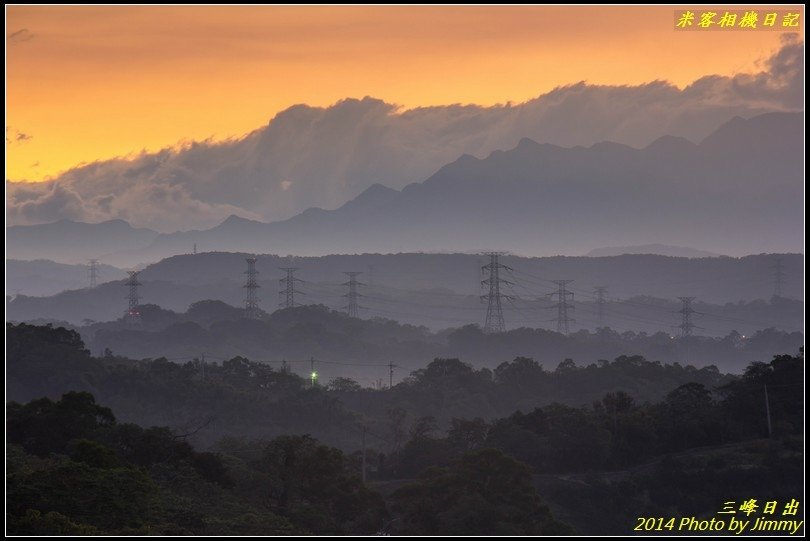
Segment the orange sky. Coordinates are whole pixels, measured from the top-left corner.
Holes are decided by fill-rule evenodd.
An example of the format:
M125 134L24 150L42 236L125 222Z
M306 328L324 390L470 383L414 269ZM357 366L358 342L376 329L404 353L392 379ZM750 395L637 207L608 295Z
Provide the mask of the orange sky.
M758 71L757 62L778 48L781 32L756 31L675 32L673 7L549 7L86 7L6 7L7 56L6 60L7 104L7 180L42 180L77 164L176 144L183 140L239 136L266 123L276 112L298 102L325 106L345 97L373 96L407 107L454 103L489 104L524 101L563 84L584 80L607 84L635 84L663 78L682 86L703 75Z

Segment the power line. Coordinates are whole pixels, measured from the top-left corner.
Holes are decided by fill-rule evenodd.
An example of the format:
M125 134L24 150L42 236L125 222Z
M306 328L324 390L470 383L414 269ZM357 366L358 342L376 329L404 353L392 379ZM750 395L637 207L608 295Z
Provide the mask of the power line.
M487 309L484 328L484 331L488 333L501 332L505 331L505 325L502 307L502 299L511 300L513 297L501 293L500 288L501 284L508 285L512 285L512 282L500 278L500 269L511 271L510 267L499 263L499 256L504 254L497 252L490 252L484 255L489 256L490 260L489 264L481 266L482 272L486 273L488 277L480 282L482 286L489 286L488 294L480 296L482 300L487 299Z
M450 322L466 324L471 324L470 320L466 318L460 318L448 316L435 315L433 316L422 313L394 311L377 308L372 308L362 307L371 312L372 312L394 316L402 316L410 318L443 322ZM379 316L385 319L392 319L385 316Z
M672 312L671 301L667 299L660 299L668 305L625 299L611 299L605 297L604 311L606 316L617 313L616 309L609 306L622 305L643 308L653 311L660 311L662 316L665 311L668 315ZM731 316L701 312L694 313L708 317L733 322L764 326L773 326L774 322L761 321ZM521 276L512 286L523 289L527 294L538 295L548 295L544 292L524 285L524 283L536 284L541 287L539 283ZM671 325L662 320L636 314L636 318L642 318L641 321L664 323L667 327ZM593 291L569 286L565 289L584 295L592 295ZM509 287L516 295L519 300L525 300L511 286ZM524 275L529 273L523 271L513 270L515 274ZM537 310L543 307L528 306L528 310ZM547 282L553 283L552 279Z
M510 298L506 300L508 300L511 307L521 315L523 316L523 319L519 319L519 321L523 321L528 323L530 326L534 322L535 318L530 314L526 312L515 304L515 300L521 300L518 298Z
M480 276L482 271L479 267L476 279L476 293L472 295L463 293L458 293L446 291L439 291L431 290L427 291L418 289L407 289L400 287L396 287L390 284L387 284L383 287L377 279L378 290L393 291L399 291L411 295L416 295L420 294L432 297L465 298L478 297L477 292L481 289ZM326 287L331 284L324 285L322 282L321 287Z
M459 304L426 304L419 302L410 301L398 298L386 298L374 296L364 296L364 299L389 304L401 304L415 306L421 308L449 309L456 310L473 310L480 311L480 306L466 306Z
M463 302L455 303L449 299L463 301L471 297L461 294L444 294L437 292L436 297L446 297L448 302L429 303L427 298L424 303L417 300L394 297L364 296L364 300L371 303L368 309L372 311L397 316L443 321L469 322L469 320L458 317L458 313L477 309L472 306L465 306ZM605 296L604 316L607 321L613 316L625 320L648 324L658 323L667 328L675 326L670 319L656 316L665 312L670 315L673 310L670 300L662 299L661 302L613 299ZM523 277L507 286L515 301L509 304L515 309L522 307L522 311L535 311L556 307L557 304L543 305L547 300L542 298L530 299L523 295L546 295L546 293L523 285ZM695 314L715 319L752 325L773 326L775 323L704 312L695 310ZM636 307L647 312L625 313L618 309L624 305L631 309ZM594 302L594 317L591 321L595 324L604 326L606 321L599 323L598 318L597 302ZM593 291L567 286L566 290L592 295ZM694 326L703 329L725 334L729 330ZM447 315L429 314L433 310L448 310ZM577 306L582 309L588 309L588 303ZM344 297L340 295L325 295L331 298ZM385 305L386 309L374 306L379 303ZM398 305L410 308L402 310ZM416 308L426 311L419 312ZM320 285L316 290L322 290ZM517 287L524 291L519 292Z
M670 321L641 313L633 314L625 314L616 308L622 305L642 308L648 310L671 313L672 308L664 305L628 300L609 299L605 296L605 302L602 308L605 320L612 315L619 318L647 324L658 323L668 328L674 326ZM556 303L549 306L538 306L533 304L542 304L545 299L530 300L521 296L515 288L520 288L530 295L546 295L540 291L524 286L522 277L517 281L508 285L509 290L514 294L514 302L510 302L511 307L525 316L527 321L531 319L524 311L533 311L556 307ZM427 304L399 299L387 299L376 297L367 297L370 301L389 304L394 306L398 304L408 305L421 308L444 309L459 311L467 310L472 307L444 304ZM371 310L397 315L406 315L431 319L442 319L446 321L463 321L451 316L442 318L427 317L424 313L411 313L407 314L401 311L391 311L374 308ZM565 289L590 294L594 292L568 286ZM520 306L516 301L522 301L530 304L518 310ZM600 323L594 316L593 323L604 326L604 322ZM594 315L598 315L598 310L594 309ZM725 316L715 316L721 319ZM581 306L587 309L587 305ZM716 332L725 332L720 330Z
M619 311L615 308L606 308L606 312L612 316L635 323L645 323L649 324L654 323L670 328L676 327L676 325L658 318L652 318L641 315L637 315L629 314ZM578 307L587 311L592 314L596 314L596 312L587 305L582 304Z

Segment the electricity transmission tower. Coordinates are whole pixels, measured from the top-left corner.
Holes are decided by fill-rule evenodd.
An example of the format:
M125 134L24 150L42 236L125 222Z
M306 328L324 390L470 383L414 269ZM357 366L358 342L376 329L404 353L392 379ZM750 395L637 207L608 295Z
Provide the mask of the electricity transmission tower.
M89 259L89 267L88 271L89 277L90 288L94 288L97 286L98 270L98 259Z
M128 309L125 315L128 322L132 324L140 323L141 319L139 308L139 302L140 300L138 288L142 284L138 280L139 271L134 271L128 271L129 279L124 283L130 289L127 296L128 302Z
M550 308L557 308L557 317L549 321L556 321L557 325L557 332L569 335L569 324L576 321L568 315L568 310L574 310L574 306L567 302L569 298L573 299L573 292L567 291L566 285L574 280L556 280L552 281L558 286L558 291L548 294L549 297L557 296L557 303L555 307Z
M692 322L692 316L695 312L691 305L691 304L695 297L677 297L682 303L682 308L677 313L682 314L681 323L679 327L681 330L681 337L687 339L692 335L692 330L696 327Z
M348 298L348 305L343 307L347 312L348 316L356 318L359 317L359 309L362 308L358 303L358 298L363 296L358 291L358 286L364 286L365 284L357 281L357 276L363 273L360 272L343 272L349 277L349 281L341 284L348 287L348 293L342 296Z
M607 286L596 286L594 290L596 297L595 301L597 306L597 322L599 328L604 327L605 321L605 314L604 310L606 302L605 295L607 291Z
M249 268L243 273L247 275L246 284L243 286L246 290L245 307L245 317L249 319L257 319L259 314L258 304L259 300L256 294L256 290L260 287L257 281L258 272L255 267L257 259L254 255L245 259Z
M481 281L481 286L488 286L489 289L487 294L481 296L481 300L487 300L487 309L484 328L484 332L489 333L503 332L505 328L502 306L502 299L510 300L514 297L501 293L500 288L501 284L508 285L513 285L513 283L504 279L500 278L500 269L512 271L511 267L499 263L499 256L504 254L499 252L490 252L485 254L490 258L489 264L481 266L482 273L486 274L488 277Z
M681 313L681 323L679 327L681 330L681 339L683 340L685 355L685 362L689 362L689 344L692 334L692 330L696 327L692 321L692 315L696 313L691 304L695 297L677 297L682 303L682 308L677 313Z
M782 297L782 289L783 281L785 277L785 273L783 271L782 258L776 258L773 266L772 267L774 274L773 280L774 282L774 297L778 298Z
M287 309L298 305L295 302L295 294L299 294L303 295L303 292L296 290L295 285L296 282L303 282L303 280L295 277L294 274L298 269L293 267L284 267L279 269L286 272L286 276L278 281L285 286L283 290L279 291L279 295L284 297L283 301L278 305Z

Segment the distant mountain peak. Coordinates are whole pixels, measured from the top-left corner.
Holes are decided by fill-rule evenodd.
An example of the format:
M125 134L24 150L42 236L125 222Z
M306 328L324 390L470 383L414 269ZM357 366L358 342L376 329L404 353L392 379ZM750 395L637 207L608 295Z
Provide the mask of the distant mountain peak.
M378 183L375 183L366 189L353 199L341 206L340 209L356 209L370 207L386 203L396 198L400 193L399 191Z
M253 224L262 223L255 220L251 220L246 218L241 217L235 214L230 214L219 226L230 226L244 224Z
M528 137L524 137L520 139L515 149L520 150L532 149L536 149L542 146L541 144L536 141Z
M379 183L375 183L370 186L358 195L358 198L378 197L381 196L386 197L398 193L398 190L385 186Z
M682 137L669 135L665 135L656 139L644 148L646 150L654 150L658 151L663 150L678 150L688 148L692 148L696 146L692 141Z
M700 146L706 148L715 149L719 146L750 144L755 145L766 143L780 143L779 139L793 127L803 125L803 115L795 112L772 112L757 115L747 119L736 116L723 124L701 141Z
M133 250L146 248L160 233L144 228L135 228L121 218L95 223L89 223L64 219L52 223L32 225L11 226L6 229L7 257L26 260L45 258L69 264L84 263L91 258L104 260L109 263L109 256L123 250Z

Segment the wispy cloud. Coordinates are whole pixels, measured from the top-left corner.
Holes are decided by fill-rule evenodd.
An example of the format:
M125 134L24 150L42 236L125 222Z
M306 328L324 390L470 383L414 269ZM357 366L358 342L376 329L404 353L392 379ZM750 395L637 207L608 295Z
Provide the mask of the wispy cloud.
M326 108L297 105L277 114L268 125L236 141L193 143L185 147L84 165L70 170L45 185L8 183L7 211L10 223L34 223L68 218L90 220L118 218L163 231L212 226L231 214L262 220L283 219L312 206L335 208L376 182L398 189L428 177L445 164L466 153L482 157L494 150L512 148L524 137L565 146L587 145L606 140L642 146L663 135L678 135L697 141L735 115L746 117L770 111L801 110L803 90L803 43L794 37L786 40L779 51L763 62L762 72L730 76L709 75L682 89L663 81L634 86L591 85L584 82L558 88L522 104L487 107L452 105L400 110L396 105L372 98L344 100Z
M33 139L33 136L11 127L6 127L5 134L5 138L6 144L20 144L25 143Z
M7 36L7 41L8 45L12 45L32 40L36 36L27 29L23 28L14 32L13 32Z

